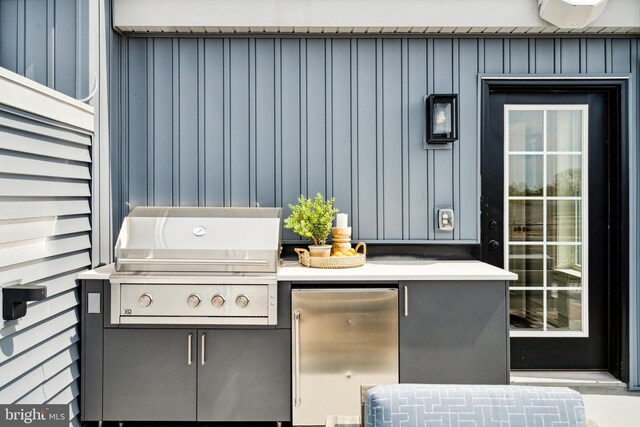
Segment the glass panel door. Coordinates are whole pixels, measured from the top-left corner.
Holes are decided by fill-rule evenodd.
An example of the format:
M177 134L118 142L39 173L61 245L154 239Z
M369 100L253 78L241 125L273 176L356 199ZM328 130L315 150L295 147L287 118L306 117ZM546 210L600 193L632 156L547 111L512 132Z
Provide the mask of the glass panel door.
M582 261L587 258L587 211L586 194L582 190L587 188L587 153L588 105L505 105L505 167L504 171L505 193L505 266L520 276L510 287L510 300L511 336L588 336L587 313L587 284L586 264Z

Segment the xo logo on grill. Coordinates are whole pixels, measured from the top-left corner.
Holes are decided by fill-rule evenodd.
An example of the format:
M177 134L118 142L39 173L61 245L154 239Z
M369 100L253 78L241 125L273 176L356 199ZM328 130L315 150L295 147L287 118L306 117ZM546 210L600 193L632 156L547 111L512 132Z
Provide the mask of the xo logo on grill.
M193 229L193 233L196 237L200 237L204 236L207 232L208 231L206 227L202 226L195 226Z

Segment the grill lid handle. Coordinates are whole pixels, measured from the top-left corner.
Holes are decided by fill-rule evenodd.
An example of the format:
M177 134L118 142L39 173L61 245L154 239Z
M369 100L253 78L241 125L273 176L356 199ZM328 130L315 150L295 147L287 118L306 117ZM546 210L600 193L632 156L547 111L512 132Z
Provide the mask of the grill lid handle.
M132 259L128 258L126 259L119 259L117 263L122 264L139 265L148 264L163 264L194 265L204 265L208 264L223 265L258 265L263 266L268 265L268 261L263 259L250 260L240 259L193 259L189 260L185 259L153 259L149 258L141 259Z

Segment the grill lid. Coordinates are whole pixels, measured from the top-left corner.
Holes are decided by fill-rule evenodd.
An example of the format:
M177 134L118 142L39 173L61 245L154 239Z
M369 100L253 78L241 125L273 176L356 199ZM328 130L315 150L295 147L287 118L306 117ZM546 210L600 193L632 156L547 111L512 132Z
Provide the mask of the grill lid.
M219 208L197 207L135 207L125 219L115 247L116 271L143 272L276 272L278 264L281 241L281 208Z

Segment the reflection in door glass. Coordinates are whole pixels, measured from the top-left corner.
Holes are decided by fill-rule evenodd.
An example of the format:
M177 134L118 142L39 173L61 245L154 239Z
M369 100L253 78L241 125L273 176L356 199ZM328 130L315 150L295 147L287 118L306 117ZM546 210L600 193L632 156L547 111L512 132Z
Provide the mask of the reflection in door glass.
M508 129L505 129L505 218L509 219L505 227L505 265L520 277L510 285L510 310L512 336L568 336L584 336L586 332L586 308L584 304L587 283L586 267L581 260L586 259L587 243L583 226L586 222L587 208L584 198L586 130L588 113L587 106L545 105L505 105Z
M547 200L547 240L558 242L580 242L582 229L581 218L581 210L582 208L580 200Z
M509 241L542 241L544 237L543 200L522 200L518 199L509 201Z
M582 148L582 111L577 111L566 110L562 111L547 111L547 151L554 152L558 151L565 152L581 152Z
M544 157L541 155L522 155L518 154L509 156L509 196L543 196L544 171L543 168Z
M510 316L511 330L517 330L521 329L543 331L544 314L543 291L510 290L509 294L510 302Z
M582 171L582 155L547 155L547 196L574 197L580 197L581 193Z
M549 245L547 252L547 287L577 287L581 286L582 280L582 267L577 255L581 253L582 246L578 245Z
M518 274L518 280L512 283L512 287L544 287L544 245L509 245L509 270L514 273Z
M582 329L582 309L581 292L577 291L561 290L551 290L547 292L547 329L574 331L578 331Z
M512 111L509 116L509 151L543 151L543 134L544 130L543 123L543 111Z

